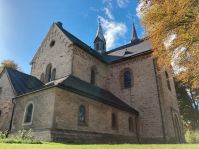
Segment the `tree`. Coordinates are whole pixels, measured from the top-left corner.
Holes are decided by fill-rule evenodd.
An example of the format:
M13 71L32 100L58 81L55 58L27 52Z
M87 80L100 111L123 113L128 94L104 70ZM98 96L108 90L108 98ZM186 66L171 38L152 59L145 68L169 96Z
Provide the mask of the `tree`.
M148 36L152 42L152 47L154 51L153 54L154 57L158 57L158 62L162 67L163 69L167 69L171 67L171 63L174 66L178 66L178 71L176 77L179 81L180 79L183 84L188 84L194 89L199 88L199 30L198 25L199 27L199 0L140 0L141 8L141 13L142 21L141 23L145 28L147 32Z
M185 126L190 127L191 125L191 129L199 129L199 95L199 91L192 90L189 86L182 85L179 81L175 81L177 95L180 111L182 116L185 123ZM188 129L190 129L189 127Z
M0 72L3 71L4 67L6 67L18 70L19 69L18 64L17 64L12 60L5 60L1 62L0 65Z

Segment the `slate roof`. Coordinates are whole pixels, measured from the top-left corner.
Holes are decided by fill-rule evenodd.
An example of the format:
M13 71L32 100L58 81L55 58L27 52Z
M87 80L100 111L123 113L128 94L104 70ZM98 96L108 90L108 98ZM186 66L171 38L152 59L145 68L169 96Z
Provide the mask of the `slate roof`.
M80 47L88 53L92 55L104 63L109 64L119 61L124 60L127 58L144 54L148 53L152 51L150 47L150 41L148 40L139 40L139 39L134 41L130 43L114 49L109 51L104 54L101 54L99 53L95 50L79 39L63 28L61 23L59 22L57 23L55 23L64 34L75 44ZM127 53L132 53L130 54L124 55L128 47L132 49Z
M62 82L58 84L58 87L60 87L70 91L74 92L83 96L87 96L90 99L106 104L122 110L124 111L131 112L138 114L138 112L134 109L118 98L110 92L101 88L84 81L79 79L79 78L73 76L69 76Z
M30 92L40 89L45 85L39 80L35 77L31 76L16 70L9 68L5 68L5 72L6 71L9 78L9 80L10 80L14 90L15 90L15 92L18 96Z

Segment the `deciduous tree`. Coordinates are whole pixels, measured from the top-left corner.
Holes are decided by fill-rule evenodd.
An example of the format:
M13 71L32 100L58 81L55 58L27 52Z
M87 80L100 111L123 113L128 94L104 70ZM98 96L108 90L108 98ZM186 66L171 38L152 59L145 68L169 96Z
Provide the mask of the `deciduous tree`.
M181 83L191 85L191 88L196 89L194 88L199 88L199 0L140 0L141 5L140 9L142 20L142 24L145 28L147 32L148 37L152 42L152 48L154 49L153 56L158 58L158 63L163 67L161 68L165 69L171 68L171 64L178 67L176 75L177 79L181 81Z

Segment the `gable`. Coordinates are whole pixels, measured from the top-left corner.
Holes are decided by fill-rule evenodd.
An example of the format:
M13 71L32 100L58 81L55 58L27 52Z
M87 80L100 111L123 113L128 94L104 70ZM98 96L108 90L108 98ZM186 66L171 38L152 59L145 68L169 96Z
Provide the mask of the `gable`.
M41 52L43 51L45 47L50 46L50 41L51 41L56 37L58 37L61 42L63 42L63 45L64 43L66 47L67 45L72 43L72 42L69 38L64 35L64 34L60 29L56 23L53 23L46 36L42 42L36 53L33 58L31 62L31 64L39 57Z
M7 73L5 69L1 72L0 77L0 86L1 90L0 95L0 100L4 100L13 99L11 98L15 97L15 92L13 87L10 81Z
M70 74L71 73L72 61L73 50L72 49L72 42L59 28L57 23L54 23L50 29L47 35L43 41L41 45L33 59L31 63L32 65L31 71L31 75L36 77L40 80L43 73L45 77L46 71L46 69L49 64L52 66L52 70L55 69L56 69L56 75L55 79L57 79L65 76Z

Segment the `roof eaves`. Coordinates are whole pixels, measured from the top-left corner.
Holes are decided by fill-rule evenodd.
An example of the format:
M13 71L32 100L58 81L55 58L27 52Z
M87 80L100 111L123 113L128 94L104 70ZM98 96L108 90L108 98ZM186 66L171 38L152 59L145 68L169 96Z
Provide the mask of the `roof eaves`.
M80 95L85 96L87 97L95 100L102 103L107 104L118 109L120 109L124 111L134 113L139 114L139 112L126 104L126 107L122 106L121 105L109 102L105 102L105 100L97 96L89 94L79 90L72 87L67 86L61 83L60 82L57 87L64 89L68 91L70 91L76 93Z

